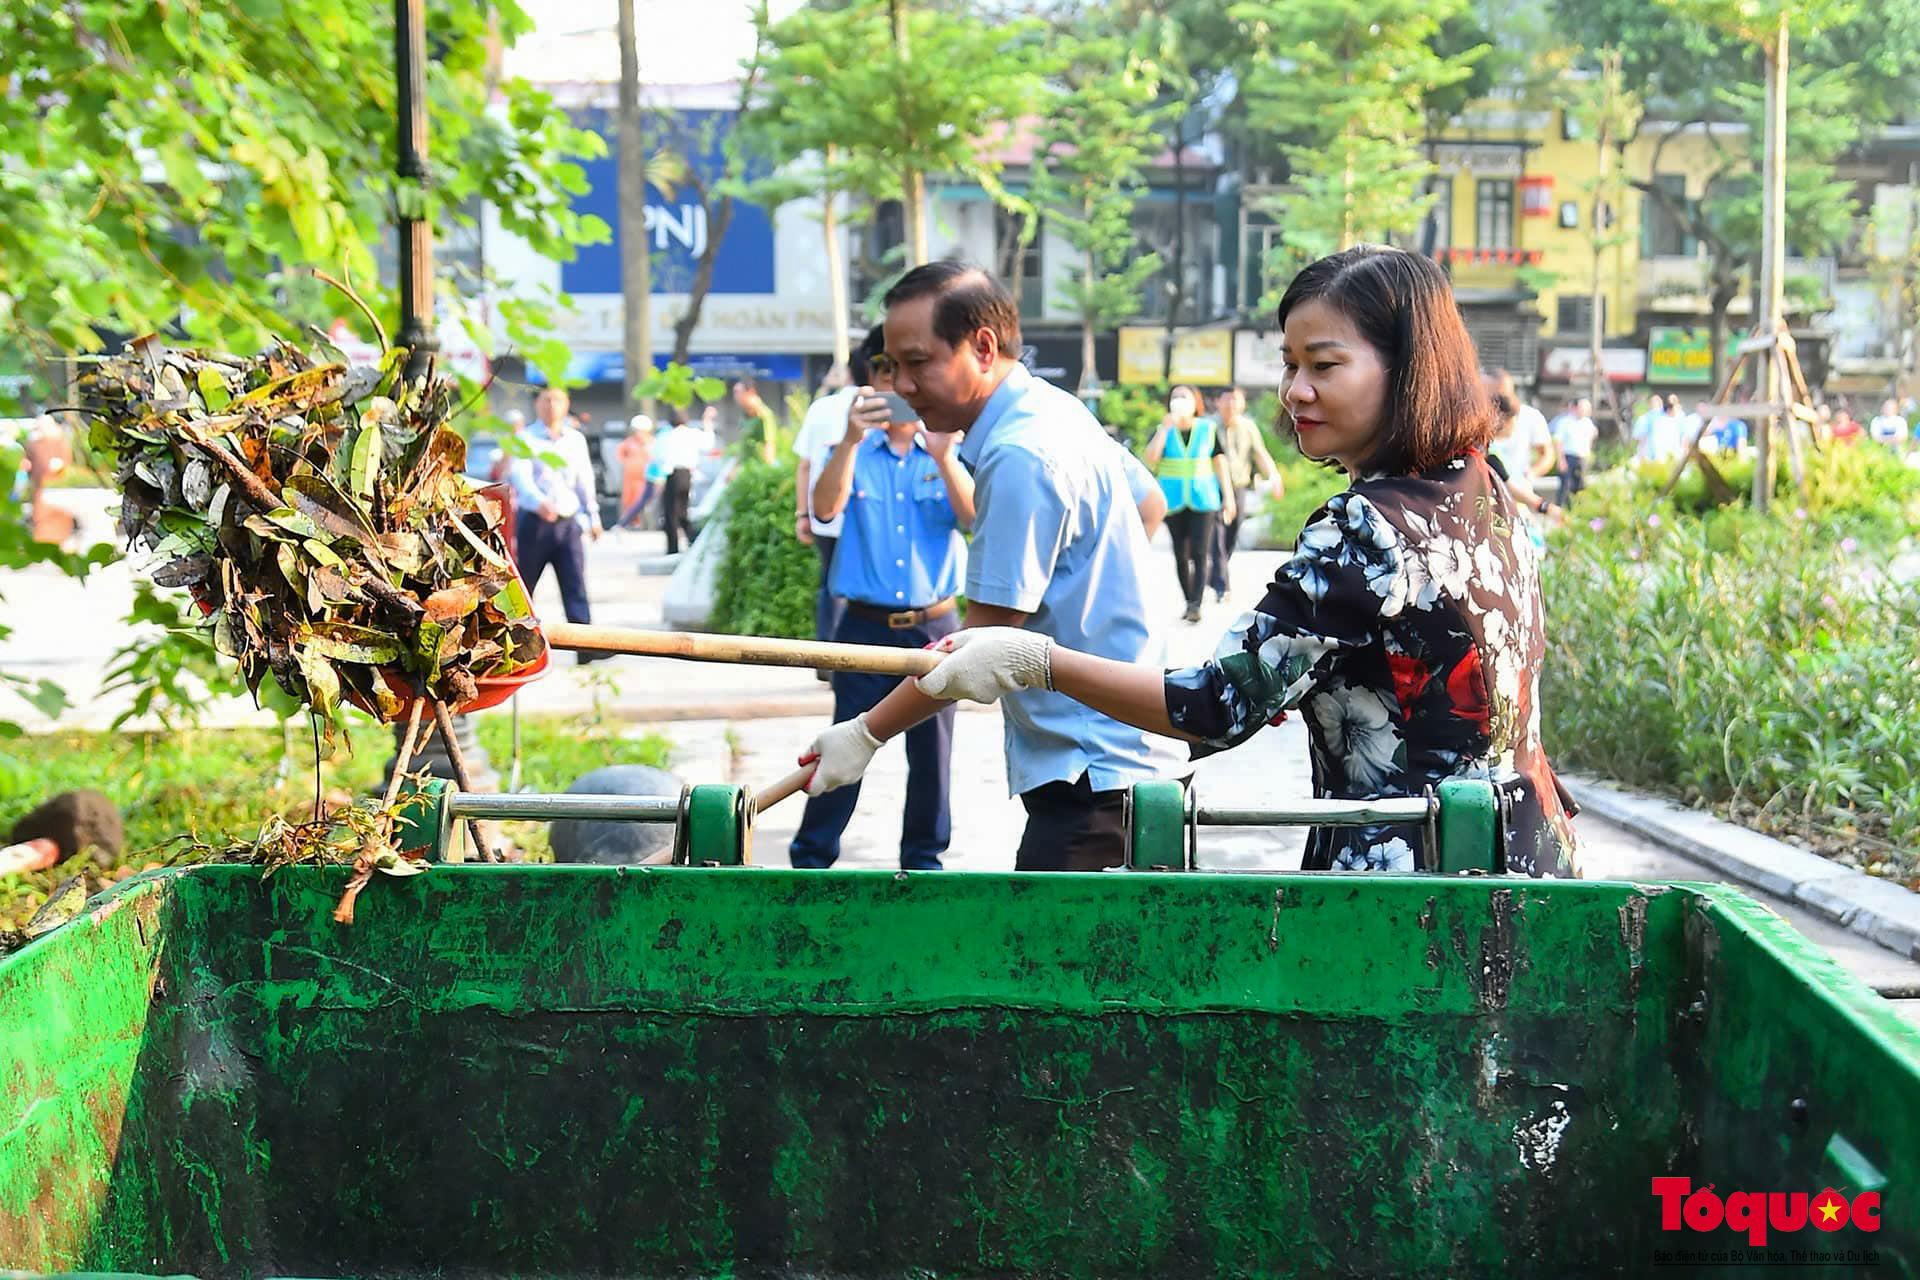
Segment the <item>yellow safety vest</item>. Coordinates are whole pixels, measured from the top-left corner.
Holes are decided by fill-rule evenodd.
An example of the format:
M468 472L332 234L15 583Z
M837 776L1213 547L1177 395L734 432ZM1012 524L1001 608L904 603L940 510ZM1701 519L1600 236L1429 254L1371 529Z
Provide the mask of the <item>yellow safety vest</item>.
M1197 419L1185 437L1177 428L1168 431L1162 458L1154 471L1171 512L1184 510L1217 511L1222 507L1222 499L1213 465L1215 424L1211 417Z

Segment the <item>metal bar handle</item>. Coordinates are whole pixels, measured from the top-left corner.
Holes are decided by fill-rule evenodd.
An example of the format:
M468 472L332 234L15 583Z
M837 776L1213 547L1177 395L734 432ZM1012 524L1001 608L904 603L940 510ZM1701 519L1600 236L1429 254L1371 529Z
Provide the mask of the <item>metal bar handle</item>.
M448 807L454 818L543 821L571 819L674 823L681 817L681 796L638 796L614 794L529 794L473 793L461 791L449 796Z
M1380 823L1401 823L1424 822L1437 813L1437 801L1424 797L1406 797L1366 801L1301 799L1281 805L1263 806L1218 805L1200 802L1194 815L1199 826L1249 826L1294 825L1358 826Z

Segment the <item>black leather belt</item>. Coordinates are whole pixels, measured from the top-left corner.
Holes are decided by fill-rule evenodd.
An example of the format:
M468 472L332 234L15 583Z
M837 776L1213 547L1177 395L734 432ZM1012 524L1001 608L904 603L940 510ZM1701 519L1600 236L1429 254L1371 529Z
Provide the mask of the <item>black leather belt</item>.
M957 596L947 598L924 608L905 610L896 610L853 600L845 601L848 612L857 617L872 621L882 622L892 629L908 629L952 612L957 604Z

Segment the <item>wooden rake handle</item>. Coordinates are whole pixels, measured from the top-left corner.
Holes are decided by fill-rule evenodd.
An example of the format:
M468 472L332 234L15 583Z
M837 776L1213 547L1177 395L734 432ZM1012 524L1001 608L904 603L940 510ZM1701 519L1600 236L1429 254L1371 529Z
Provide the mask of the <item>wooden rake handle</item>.
M942 656L928 650L730 635L717 635L567 623L544 624L543 630L549 644L555 648L671 657L700 661L809 668L905 677L925 675L940 663Z
M761 813L789 797L803 790L815 771L816 765L809 764L801 767L763 788L755 790L752 794L755 815Z

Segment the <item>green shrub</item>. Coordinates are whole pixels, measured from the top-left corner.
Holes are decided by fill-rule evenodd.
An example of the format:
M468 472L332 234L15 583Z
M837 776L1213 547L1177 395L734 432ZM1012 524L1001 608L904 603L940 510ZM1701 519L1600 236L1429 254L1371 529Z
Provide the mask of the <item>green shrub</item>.
M745 462L727 490L725 504L727 546L717 573L711 625L723 633L812 639L818 563L814 549L801 545L794 536L795 468L790 459L779 463Z
M1097 416L1104 426L1137 455L1143 455L1154 433L1165 417L1169 388L1162 386L1123 386L1107 389L1099 401Z
M1808 496L1802 501L1784 459L1775 477L1773 505L1838 538L1852 536L1864 542L1887 544L1902 538L1920 522L1920 472L1886 449L1864 445L1830 447L1806 456ZM1660 497L1671 475L1671 464L1639 462L1596 477L1592 498L1584 492L1579 499L1583 519L1595 502L1615 513L1672 509L1677 512L1717 518L1749 510L1754 460L1749 456L1713 459L1715 467L1732 491L1725 501L1716 501L1699 466L1690 464L1669 496Z
M1728 809L1744 821L1806 838L1817 847L1897 879L1920 881L1920 791L1913 785L1920 758L1920 587L1887 576L1885 554L1813 520L1739 511L1706 519L1654 512L1590 528L1584 511L1570 534L1556 537L1542 574L1550 649L1541 688L1543 734L1555 757L1572 766Z
M260 728L142 732L58 730L0 744L0 834L25 813L60 791L84 787L103 791L123 814L127 845L123 858L87 868L89 892L117 878L114 869L167 860L182 852L172 838L188 833L212 843L253 837L269 813L305 819L314 794L313 745L303 723L281 730ZM522 785L538 791L564 791L579 775L610 762L667 765L672 745L655 733L629 739L623 726L578 716L528 715L521 717ZM324 792L343 790L360 797L370 796L395 745L393 733L359 712L348 712L349 735L324 752L319 768ZM75 867L0 877L0 930L19 927ZM504 781L511 764L511 716L503 708L474 715L476 735ZM507 832L526 858L549 858L545 823L510 823Z
M1283 497L1266 499L1267 529L1262 545L1268 547L1290 547L1309 517L1332 496L1346 488L1349 482L1344 472L1306 459L1289 439L1269 446L1284 481Z

